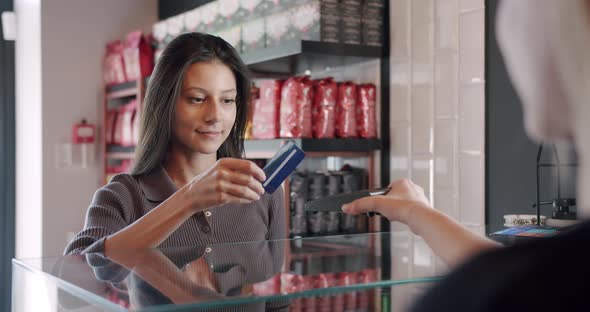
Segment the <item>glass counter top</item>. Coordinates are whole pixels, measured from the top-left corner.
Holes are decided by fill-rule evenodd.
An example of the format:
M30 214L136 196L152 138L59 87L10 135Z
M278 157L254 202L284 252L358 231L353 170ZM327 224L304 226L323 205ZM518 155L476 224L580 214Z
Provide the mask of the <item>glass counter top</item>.
M420 238L407 231L303 238L256 242L234 243L166 249L109 252L108 258L101 254L92 254L32 259L13 259L13 291L14 311L34 310L43 301L61 311L77 310L84 307L101 311L178 311L189 310L226 311L375 311L404 309L446 271L445 267Z

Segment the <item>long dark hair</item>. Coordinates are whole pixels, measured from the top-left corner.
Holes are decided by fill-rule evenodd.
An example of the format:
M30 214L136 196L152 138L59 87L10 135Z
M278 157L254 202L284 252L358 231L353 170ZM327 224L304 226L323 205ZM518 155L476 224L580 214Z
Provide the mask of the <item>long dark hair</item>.
M192 64L217 60L229 67L235 76L237 88L237 94L236 103L237 107L236 120L228 138L220 147L216 154L218 158L229 157L242 158L244 149L243 142L247 116L247 104L250 94L250 75L248 70L233 47L221 38L207 34L197 33L186 33L175 38L165 49L162 53L153 72L147 87L144 105L141 115L141 134L135 155L135 165L132 171L133 175L149 174L165 162L166 154L172 138L175 112L175 104L180 94L185 73Z

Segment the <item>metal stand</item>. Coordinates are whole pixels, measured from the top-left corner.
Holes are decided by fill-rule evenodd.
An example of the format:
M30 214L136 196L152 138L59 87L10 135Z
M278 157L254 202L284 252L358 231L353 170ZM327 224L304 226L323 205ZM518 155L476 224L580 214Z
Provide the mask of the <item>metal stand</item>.
M577 167L578 163L572 163L560 164L559 158L555 144L551 145L555 158L556 163L541 163L541 157L544 145L540 143L537 155L536 164L536 204L532 205L536 208L537 218L537 225L540 225L540 205L552 205L555 209L552 216L556 219L562 219L571 220L576 218L576 214L569 211L569 207L576 205L576 198L561 198L561 184L560 167ZM556 168L557 172L557 198L552 200L544 201L540 201L540 169L543 167Z

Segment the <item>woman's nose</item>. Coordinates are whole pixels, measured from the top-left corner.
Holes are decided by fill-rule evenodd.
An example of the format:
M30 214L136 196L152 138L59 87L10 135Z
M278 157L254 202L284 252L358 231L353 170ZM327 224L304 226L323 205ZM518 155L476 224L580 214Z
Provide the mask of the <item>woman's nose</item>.
M220 120L222 112L221 113L220 102L217 100L213 99L207 103L205 111L205 121L212 123L214 123Z

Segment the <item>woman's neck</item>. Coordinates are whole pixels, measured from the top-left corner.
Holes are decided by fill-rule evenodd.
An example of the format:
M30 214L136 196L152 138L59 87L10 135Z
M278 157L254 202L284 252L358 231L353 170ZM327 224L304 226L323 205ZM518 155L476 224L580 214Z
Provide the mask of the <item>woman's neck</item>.
M170 151L167 158L164 168L172 180L179 188L185 185L198 175L212 167L216 163L217 158L216 154L191 154L173 151Z

